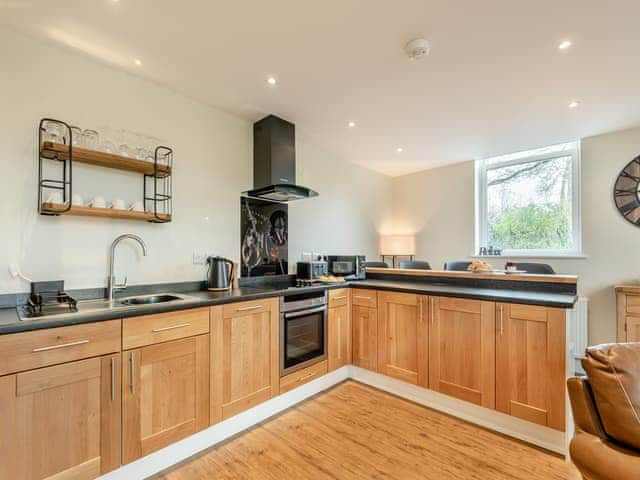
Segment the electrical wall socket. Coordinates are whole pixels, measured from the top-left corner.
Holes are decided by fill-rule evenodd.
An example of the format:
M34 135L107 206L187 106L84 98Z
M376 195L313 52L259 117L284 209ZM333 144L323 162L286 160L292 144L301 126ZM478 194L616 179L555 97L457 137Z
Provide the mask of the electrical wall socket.
M198 252L194 252L193 254L193 258L192 263L195 265L205 265L206 263L207 257L210 256L206 253Z

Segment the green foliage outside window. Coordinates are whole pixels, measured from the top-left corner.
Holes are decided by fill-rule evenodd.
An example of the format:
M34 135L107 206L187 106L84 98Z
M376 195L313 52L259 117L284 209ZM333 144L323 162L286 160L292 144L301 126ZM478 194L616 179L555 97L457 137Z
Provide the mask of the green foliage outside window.
M569 203L565 201L559 204L550 204L542 205L530 204L526 206L514 208L489 217L488 244L503 249L570 249L572 238L570 227L571 223Z

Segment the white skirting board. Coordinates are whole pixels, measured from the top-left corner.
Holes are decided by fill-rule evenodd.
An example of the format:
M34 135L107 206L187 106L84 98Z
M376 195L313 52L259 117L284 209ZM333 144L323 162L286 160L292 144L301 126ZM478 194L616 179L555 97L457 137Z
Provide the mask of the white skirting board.
M102 476L98 480L124 480L143 479L169 468L293 406L345 380L350 379L363 383L416 403L524 441L563 455L567 453L567 442L565 433L524 421L511 416L466 402L420 387L415 386L389 377L354 366L345 366L311 382L265 402L242 413Z
M350 378L357 381L377 388L419 404L475 424L524 441L563 455L567 453L565 433L529 422L489 409L423 388L354 366L350 366Z

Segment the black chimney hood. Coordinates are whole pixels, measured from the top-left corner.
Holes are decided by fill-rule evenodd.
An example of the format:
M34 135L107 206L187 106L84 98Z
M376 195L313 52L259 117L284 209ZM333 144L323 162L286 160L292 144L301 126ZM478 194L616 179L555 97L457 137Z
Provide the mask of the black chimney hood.
M254 189L243 193L250 197L276 202L285 202L317 196L318 192L296 184L295 167L295 125L271 114L270 115L254 123Z

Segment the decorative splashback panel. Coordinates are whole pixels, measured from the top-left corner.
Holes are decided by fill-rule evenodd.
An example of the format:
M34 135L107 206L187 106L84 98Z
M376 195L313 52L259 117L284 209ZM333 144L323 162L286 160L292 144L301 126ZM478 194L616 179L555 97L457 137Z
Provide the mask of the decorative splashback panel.
M241 277L248 277L288 274L288 205L242 197L241 202Z

